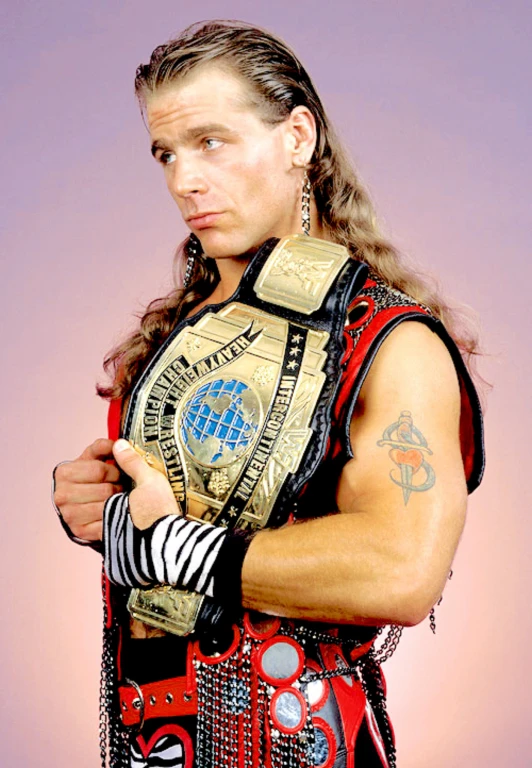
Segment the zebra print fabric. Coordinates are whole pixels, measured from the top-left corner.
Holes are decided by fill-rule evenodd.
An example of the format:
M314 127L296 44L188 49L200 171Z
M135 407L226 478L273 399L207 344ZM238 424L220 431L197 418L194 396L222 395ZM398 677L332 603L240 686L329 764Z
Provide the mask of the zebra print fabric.
M136 528L131 517L129 507L129 493L119 493L110 497L104 505L103 522L104 565L107 576L111 582L120 586L147 588L161 583L201 593L213 598L213 569L228 530L189 520L177 515L167 515L145 530Z
M129 768L192 768L194 750L191 737L183 728L175 724L168 724L161 727L146 741L141 734L131 741Z
M161 768L181 768L185 765L184 760L184 754L182 742L173 740L171 737L167 736L162 738L159 744L153 749L147 759L146 759L134 742L131 751L131 759L130 764L131 768L148 768L148 766L157 766Z

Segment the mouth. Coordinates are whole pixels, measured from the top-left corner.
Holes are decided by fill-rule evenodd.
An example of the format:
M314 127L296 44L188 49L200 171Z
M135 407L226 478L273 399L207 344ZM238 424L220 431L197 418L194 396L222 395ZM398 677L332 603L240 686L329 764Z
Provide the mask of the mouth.
M218 219L222 215L221 213L207 212L208 213L198 214L187 218L187 223L191 229L200 230L214 225Z

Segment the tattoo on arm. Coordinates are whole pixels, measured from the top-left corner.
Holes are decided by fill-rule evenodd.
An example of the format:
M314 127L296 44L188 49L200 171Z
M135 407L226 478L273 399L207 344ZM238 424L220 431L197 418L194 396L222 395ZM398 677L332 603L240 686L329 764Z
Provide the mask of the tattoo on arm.
M411 411L403 410L400 414L399 419L384 430L382 437L376 444L381 447L390 446L389 455L396 466L390 472L390 478L394 483L402 488L404 502L406 507L412 491L420 492L428 490L434 485L436 477L432 467L426 460L426 455L432 455L432 451L429 449L427 441L420 431L414 426Z

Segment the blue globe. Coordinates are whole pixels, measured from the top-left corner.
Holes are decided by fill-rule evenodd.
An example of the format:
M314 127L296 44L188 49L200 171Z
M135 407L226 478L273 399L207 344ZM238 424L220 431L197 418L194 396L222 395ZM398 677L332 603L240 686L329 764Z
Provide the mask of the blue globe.
M221 378L201 386L186 404L182 414L180 429L183 443L190 454L202 463L211 466L226 466L240 457L252 443L259 425L259 405L257 397L251 388L243 382L233 378Z

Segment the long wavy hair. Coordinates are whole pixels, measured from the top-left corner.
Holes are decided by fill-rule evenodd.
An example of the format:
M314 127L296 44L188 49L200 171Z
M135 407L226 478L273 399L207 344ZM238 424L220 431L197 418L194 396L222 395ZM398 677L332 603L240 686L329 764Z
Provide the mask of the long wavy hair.
M179 82L197 68L213 63L241 79L245 86L249 105L265 123L272 125L285 121L296 106L304 105L313 113L317 128L317 141L308 172L319 217L328 238L347 247L352 256L365 263L390 286L406 293L425 306L444 324L461 351L466 363L474 374L473 357L478 354L478 335L474 328L470 311L466 307L450 306L443 298L433 278L421 275L381 233L371 200L329 120L311 79L293 51L280 39L269 32L241 21L211 20L190 25L179 36L154 49L148 64L141 64L136 71L135 92L144 118L147 98L158 89ZM109 352L104 361L104 369L112 378L111 386L97 385L97 394L108 399L126 396L144 367L175 326L192 308L210 295L220 278L215 261L200 253L196 259L191 281L185 289L182 285L183 265L192 242L190 237L178 246L174 259L174 288L167 296L152 301L140 317L139 329Z

